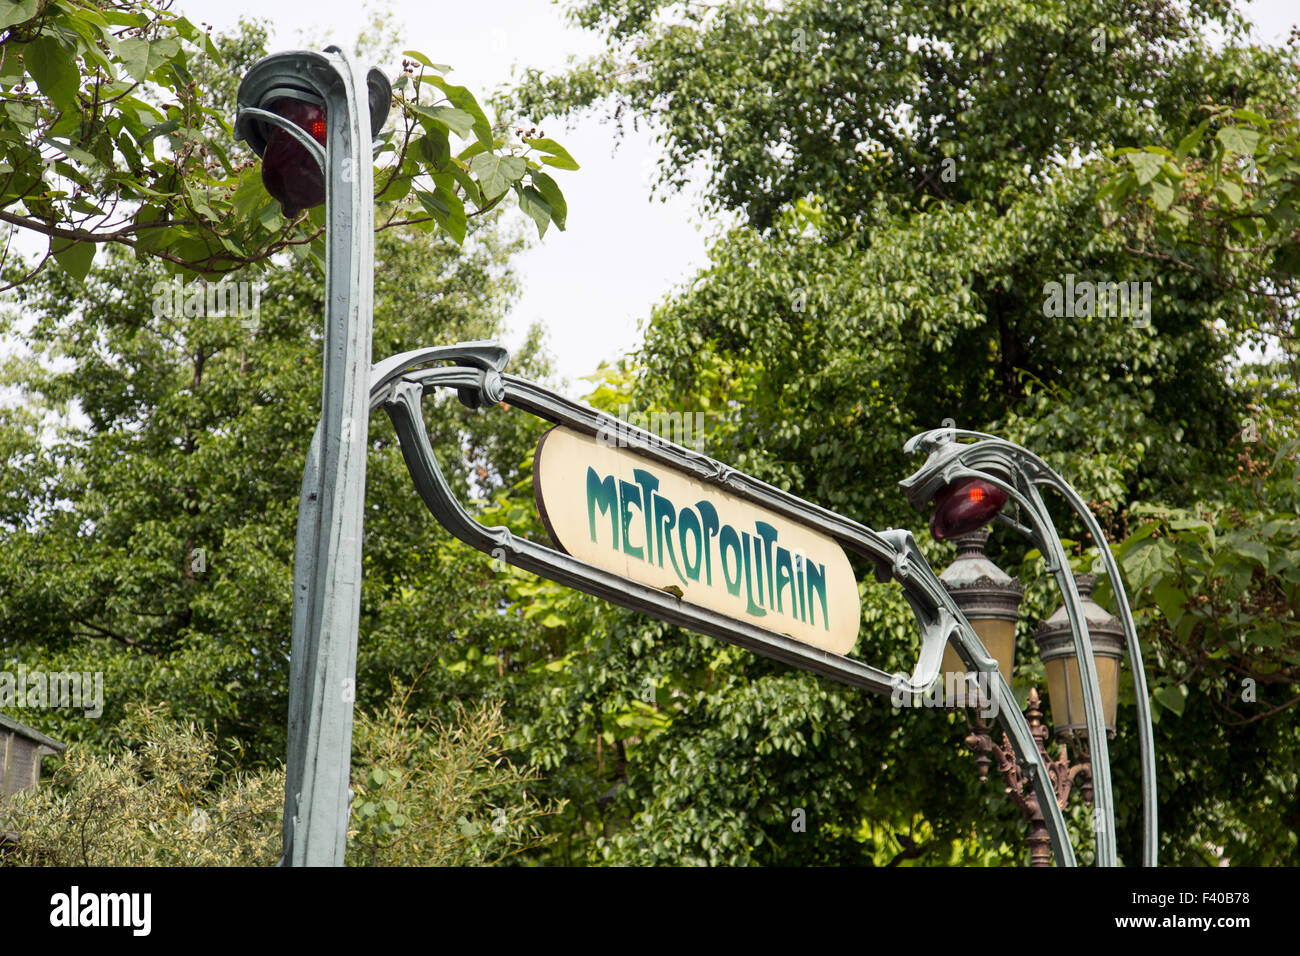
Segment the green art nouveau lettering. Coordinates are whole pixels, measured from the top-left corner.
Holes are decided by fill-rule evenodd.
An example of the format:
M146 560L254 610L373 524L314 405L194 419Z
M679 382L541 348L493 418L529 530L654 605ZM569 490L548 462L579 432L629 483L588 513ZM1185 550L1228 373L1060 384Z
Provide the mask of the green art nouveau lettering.
M822 609L824 629L829 630L829 623L825 576L825 565L819 565L811 561L807 561L807 589L809 609L809 618L808 623L815 625L816 607L813 600L815 595L820 597Z
M683 585L688 583L679 566L671 534L677 520L675 508L669 500L656 492L652 492L653 509L655 514L656 536L655 544L659 567L663 567L664 552L667 551L672 568Z
M712 552L712 539L718 536L720 528L720 521L717 511L711 503L702 499L696 503L695 507L700 515L705 536L703 549L704 553L706 585L712 586L711 556Z
M741 541L734 528L729 525L723 525L719 535L720 555L723 574L728 592L734 596L739 596L742 582L743 566L741 551ZM733 562L729 565L727 558L729 549L734 555ZM731 565L735 567L735 576L733 580L730 570Z
M613 549L619 548L619 533L616 513L618 509L618 498L615 480L611 474L601 481L593 467L588 466L586 479L587 507L591 540L597 543L596 516L596 509L609 514Z
M699 582L701 567L704 562L705 538L695 511L689 507L682 510L678 517L678 540L686 575L693 581ZM687 539L688 530L692 534L694 541L693 548L688 548ZM694 558L690 558L693 550Z
M741 535L747 608L747 613L757 616L766 616L766 610L754 601L754 573L751 564L751 541L753 550L758 550L758 539L753 537L742 531ZM761 601L761 553L759 553L757 564L759 568L760 577L757 588Z
M643 547L631 545L630 529L633 516L629 508L634 502L638 509L643 510L640 490L636 485L620 480L619 484L620 500L620 515L623 538L623 551L630 556L645 560Z
M598 518L609 518L609 548L661 568L670 567L683 586L703 580L707 587L713 584L712 571L715 553L722 568L722 584L733 598L744 596L747 614L760 618L772 611L815 626L819 602L823 629L830 631L826 565L809 562L801 550L779 545L780 529L765 521L754 520L752 534L722 521L716 507L705 498L679 509L669 497L659 492L661 481L651 470L635 468L632 483L609 474L603 478L590 466L585 474L588 527L592 542L599 542ZM644 540L634 544L634 528L644 529Z

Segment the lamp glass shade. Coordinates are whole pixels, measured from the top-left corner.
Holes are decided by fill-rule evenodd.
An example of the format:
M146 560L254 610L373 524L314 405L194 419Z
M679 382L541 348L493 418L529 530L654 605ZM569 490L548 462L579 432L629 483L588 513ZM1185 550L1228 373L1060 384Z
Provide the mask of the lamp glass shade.
M281 204L283 215L292 220L304 210L324 204L326 197L325 175L316 161L298 141L279 127L271 127L262 161L262 176L267 192ZM289 97L282 97L269 104L269 109L296 124L324 146L326 137L326 115L322 106Z
M992 521L1007 502L1007 493L994 485L981 479L971 477L959 480L941 490L935 498L935 510L930 519L930 529L937 541L965 535L984 527Z
M996 661L1002 677L1010 685L1015 646L1016 621L986 618L982 619L970 619L971 625L990 654ZM965 675L969 673L951 642L945 648L942 660L940 680L945 688L964 686Z
M1073 732L1086 736L1087 731L1085 710L1078 658L1072 654L1045 661L1049 699L1053 708L1052 717L1057 732ZM1118 698L1119 658L1093 652L1103 705L1103 718L1107 731L1113 734L1115 730Z
M1046 671L1048 696L1053 726L1057 735L1064 737L1086 737L1088 733L1079 662L1076 654L1073 633L1066 609L1062 604L1035 632L1034 637ZM1087 626L1088 637L1094 659L1102 702L1102 719L1109 735L1115 733L1120 666L1125 646L1122 624L1091 599L1095 576L1087 574L1075 574L1075 582L1080 598L1079 609Z
M1016 629L1019 618L1019 606L1023 591L1018 583L983 554L990 532L982 527L965 535L957 541L957 557L939 577L952 599L995 661L1003 679L1010 683L1014 657ZM962 662L951 641L944 649L941 671L946 700L951 707L965 704L966 676L970 671ZM984 694L991 694L994 688L983 686L978 689ZM960 699L952 688L962 688Z

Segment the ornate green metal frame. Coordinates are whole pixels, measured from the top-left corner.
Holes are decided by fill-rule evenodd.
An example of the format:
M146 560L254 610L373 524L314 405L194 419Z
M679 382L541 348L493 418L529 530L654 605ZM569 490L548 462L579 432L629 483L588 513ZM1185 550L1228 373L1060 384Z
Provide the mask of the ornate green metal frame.
M728 641L768 657L877 694L925 692L938 677L942 652L950 638L971 670L985 673L997 697L998 717L1031 781L1045 816L1056 859L1065 866L1076 862L1060 810L1026 721L993 659L905 530L876 531L754 479L701 454L666 441L528 381L504 373L508 352L492 342L474 342L405 352L376 365L371 384L371 407L383 407L392 419L414 485L435 518L460 540L499 559L622 606ZM818 530L871 562L879 581L897 580L923 634L917 662L910 677L888 673L849 656L838 655L684 601L659 589L632 582L552 548L518 536L505 527L484 527L468 513L454 494L432 452L421 411L423 395L436 388L454 388L467 406L480 409L501 403L593 436L617 426L628 445L641 454ZM1052 568L1064 590L1076 642L1091 680L1087 707L1090 721L1100 726L1100 702L1089 640L1062 546L1034 488L1036 482L1053 484L1082 505L1068 485L1034 456L1015 445L975 433L941 430L914 437L906 449L932 452L924 466L902 483L913 503L922 504L945 482L970 473L989 478L1015 496L1034 517L1033 539L1057 562ZM1104 726L1096 749L1099 834L1097 864L1115 864L1113 817ZM1145 709L1145 681L1135 636L1130 636L1130 652L1140 693L1139 717L1150 734ZM1144 776L1146 807L1154 809L1154 775ZM961 444L958 437L979 437L977 445ZM1148 843L1154 848L1154 820L1151 816ZM1122 582L1116 589L1123 603Z
M323 52L295 51L272 55L253 65L239 87L236 132L262 155L269 123L300 141L326 174L327 255L322 414L304 469L296 543L283 865L342 865L345 849L361 570L364 491L369 413L382 406L392 419L415 486L433 515L457 538L497 558L628 608L725 640L777 660L877 694L923 693L938 679L943 648L951 640L970 670L985 674L996 698L999 721L1033 784L1059 865L1076 865L1065 823L1028 725L993 660L906 530L878 532L543 388L504 372L509 354L496 343L480 342L414 350L370 366L373 295L373 169L370 159L392 95L387 79L375 68L362 75L336 47ZM820 531L871 562L878 581L897 580L922 632L921 645L912 675L893 674L724 615L625 579L499 527L483 527L459 504L433 456L421 412L423 394L439 387L455 388L464 403L476 409L506 403L548 421L593 435L614 426L639 453ZM1069 485L1025 449L980 433L946 429L915 436L906 449L930 452L925 465L902 483L913 503L921 506L941 484L970 473L1002 486L1031 516L1029 527L1001 518L1039 543L1065 599L1081 666L1096 779L1099 865L1116 863L1108 753L1091 648L1066 556L1036 487L1050 484L1063 494L1097 541L1118 596L1137 693L1143 764L1144 863L1155 864L1155 790L1150 719L1139 647L1120 579L1098 524ZM326 148L265 106L285 94L322 103L328 116Z
M376 68L362 74L336 46L323 52L295 51L273 54L255 63L242 80L237 96L236 136L245 139L259 156L265 151L270 124L293 136L321 166L326 182L326 281L321 433L325 439L314 443L301 490L296 546L283 865L342 865L346 841L356 653L360 603L361 547L369 409L367 404L373 317L373 144L387 117L391 96L389 80ZM326 106L327 140L324 150L298 126L264 107L283 95L313 100Z

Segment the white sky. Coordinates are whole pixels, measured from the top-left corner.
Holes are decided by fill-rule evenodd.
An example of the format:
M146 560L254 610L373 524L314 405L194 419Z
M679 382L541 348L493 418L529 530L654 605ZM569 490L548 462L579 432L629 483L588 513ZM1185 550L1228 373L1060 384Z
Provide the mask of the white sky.
M569 205L568 231L549 230L544 240L516 261L524 293L508 318L507 346L519 341L527 324L540 320L549 331L549 345L573 396L590 389L578 379L592 373L601 361L614 360L639 344L639 327L654 306L706 261L706 239L717 229L698 214L698 190L651 201L649 171L659 152L649 131L633 132L629 124L623 143L614 151L614 128L591 118L572 130L555 127L546 132L564 144L583 169L556 175ZM407 49L416 49L455 68L449 79L468 87L484 101L493 89L510 82L513 65L538 67L549 72L563 65L569 56L586 56L601 50L600 37L569 26L555 0L478 0L468 3L391 0L383 7L390 12ZM370 23L370 13L352 0L316 0L308 6L300 0L175 0L174 8L194 21L212 23L220 30L232 29L243 15L271 21L270 50L302 47L304 34L351 50L356 37ZM1294 0L1257 0L1247 5L1264 39L1282 43L1300 14Z

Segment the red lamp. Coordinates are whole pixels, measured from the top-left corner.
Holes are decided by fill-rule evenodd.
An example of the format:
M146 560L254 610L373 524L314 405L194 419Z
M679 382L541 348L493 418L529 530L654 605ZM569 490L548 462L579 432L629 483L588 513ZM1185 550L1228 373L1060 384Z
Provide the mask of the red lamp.
M325 176L319 165L302 145L284 130L267 124L269 131L262 159L263 182L269 194L281 204L283 214L291 220L304 210L323 204L325 200ZM326 140L326 114L323 106L293 97L281 97L270 102L267 108L299 126L323 146Z
M936 539L941 540L964 535L983 527L993 520L1007 502L1007 492L982 479L970 477L953 482L941 489L935 497L935 510L930 520L931 532Z

